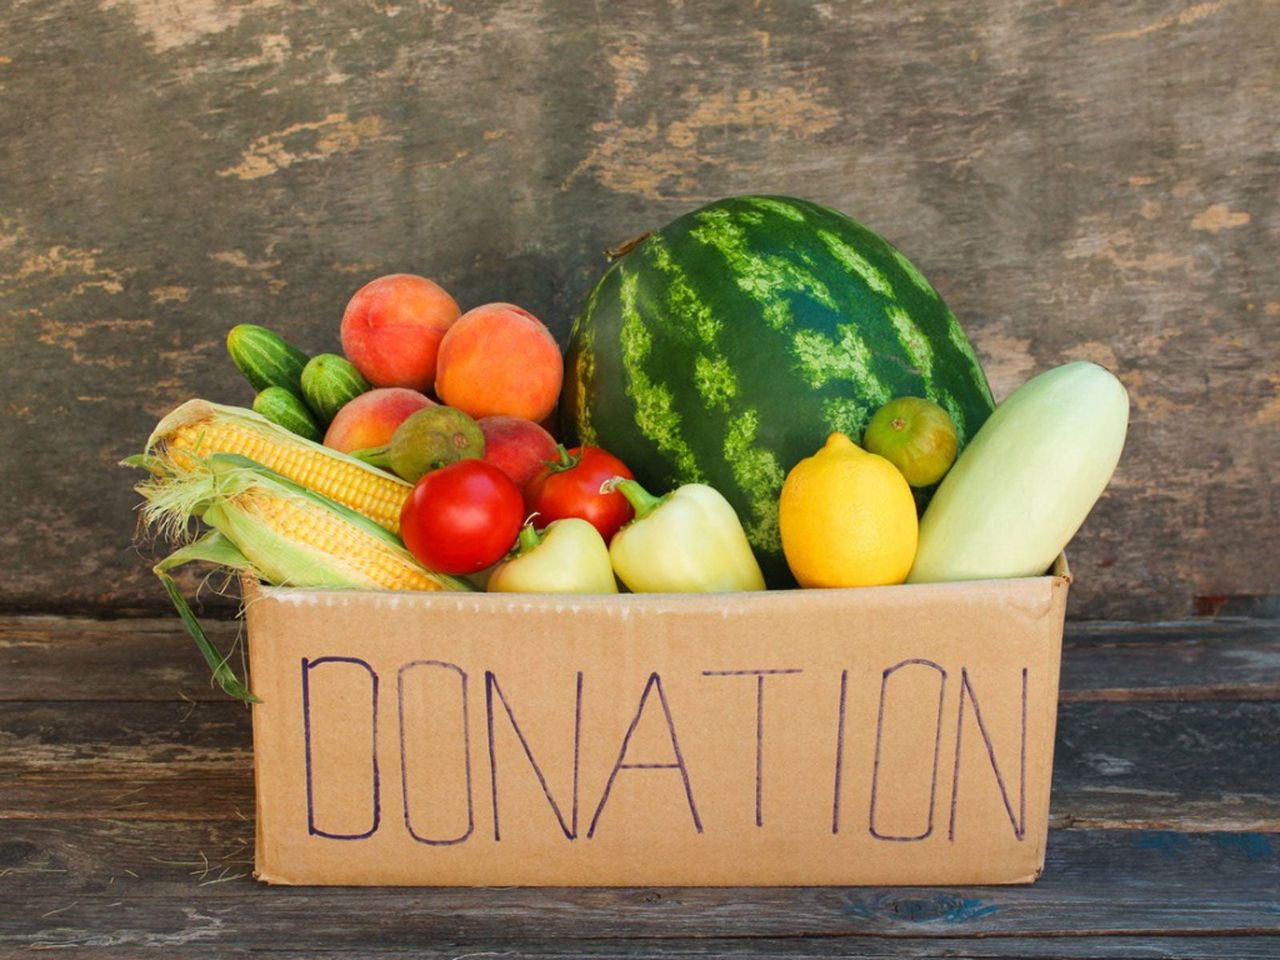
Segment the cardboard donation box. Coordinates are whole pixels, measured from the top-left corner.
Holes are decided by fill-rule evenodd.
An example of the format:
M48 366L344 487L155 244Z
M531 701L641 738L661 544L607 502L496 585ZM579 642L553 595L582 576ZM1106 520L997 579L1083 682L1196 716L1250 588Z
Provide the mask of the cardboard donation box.
M271 883L418 885L800 885L1017 883L1034 881L1044 864L1063 621L1069 576L1062 558L1050 576L1014 580L845 590L774 591L756 594L591 596L321 591L244 585L251 665L257 812L256 875Z

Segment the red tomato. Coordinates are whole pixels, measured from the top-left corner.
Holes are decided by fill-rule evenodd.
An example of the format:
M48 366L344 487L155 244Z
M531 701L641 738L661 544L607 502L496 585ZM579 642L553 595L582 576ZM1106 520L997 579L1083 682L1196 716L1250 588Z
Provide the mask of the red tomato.
M401 511L401 535L407 548L423 565L434 571L451 574L465 574L479 571L501 559L515 542L523 521L523 502L518 488L499 468L479 459L464 459L425 474L415 486Z
M567 451L560 446L561 459L559 463L550 463L536 474L525 489L525 499L528 510L539 514L535 521L539 529L561 518L576 517L589 521L607 542L634 514L633 508L620 492L599 493L601 485L615 475L634 480L632 472L620 460L601 448L592 446L577 447Z

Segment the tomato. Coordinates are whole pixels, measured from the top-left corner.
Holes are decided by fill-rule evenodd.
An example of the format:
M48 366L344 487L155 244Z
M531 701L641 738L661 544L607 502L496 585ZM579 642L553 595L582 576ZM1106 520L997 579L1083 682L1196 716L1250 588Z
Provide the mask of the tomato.
M480 459L465 459L427 473L415 485L401 511L401 536L406 546L418 561L431 570L451 574L474 573L495 563L507 553L517 538L524 516L523 503L519 488L498 468Z
M632 472L616 457L599 447L585 446L566 450L560 445L560 461L549 463L532 479L525 489L525 500L528 511L537 513L536 524L541 528L558 519L577 516L590 522L607 542L635 513L623 494L616 492L600 494L600 486L615 475L634 480Z

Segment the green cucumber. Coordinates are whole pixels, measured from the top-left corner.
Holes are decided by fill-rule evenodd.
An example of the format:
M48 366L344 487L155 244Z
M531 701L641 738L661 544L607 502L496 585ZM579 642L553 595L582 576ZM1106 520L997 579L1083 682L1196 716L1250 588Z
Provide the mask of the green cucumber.
M269 420L313 442L321 442L323 434L313 415L304 402L288 389L278 386L269 386L257 394L252 405L252 409Z
M283 387L298 397L302 397L301 376L308 359L307 355L267 328L245 322L234 327L228 333L226 342L229 355L237 368L255 390L260 391L272 386Z
M1051 369L1020 386L995 409L943 480L921 519L918 548L908 583L1029 577L1043 575L1074 535L1109 482L1121 454L1127 430L1129 406L1126 390L1115 376L1096 364L1079 360Z
M315 356L305 366L301 375L301 388L304 399L323 424L327 426L342 407L356 397L370 390L371 385L348 360L337 354L327 353Z

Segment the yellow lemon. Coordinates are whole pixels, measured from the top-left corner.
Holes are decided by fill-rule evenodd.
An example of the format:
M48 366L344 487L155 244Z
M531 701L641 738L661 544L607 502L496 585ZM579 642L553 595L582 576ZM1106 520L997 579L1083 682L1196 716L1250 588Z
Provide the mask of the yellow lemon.
M858 448L845 434L832 433L818 453L799 462L786 476L779 502L779 524L784 553L791 571L802 587L849 587L903 583L911 569L917 547L918 524L913 495L901 472L889 460Z

